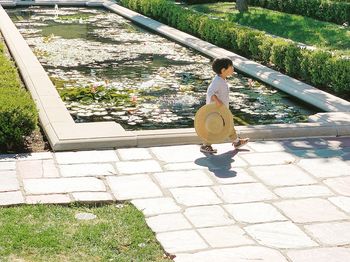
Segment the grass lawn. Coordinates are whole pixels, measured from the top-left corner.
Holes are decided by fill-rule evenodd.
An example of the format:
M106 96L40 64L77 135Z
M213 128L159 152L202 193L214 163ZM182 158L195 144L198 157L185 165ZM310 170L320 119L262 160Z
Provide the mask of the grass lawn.
M311 18L274 11L257 7L249 7L249 13L240 14L235 8L235 3L224 2L226 3L202 4L187 6L190 8L200 12L209 14L216 17L220 17L237 23L242 25L251 27L268 33L312 46L323 48L329 50L339 50L340 53L350 55L350 27L344 28L338 25L331 23L319 21Z
M71 206L67 207L55 205L30 205L5 208L0 208L0 261L40 261L44 262L55 261L89 261L113 261L124 262L137 261L173 261L163 257L164 252L156 240L154 235L145 223L142 213L130 204L123 204L123 206L107 205L97 207L79 206ZM75 215L81 212L93 213L97 218L90 220L76 220Z

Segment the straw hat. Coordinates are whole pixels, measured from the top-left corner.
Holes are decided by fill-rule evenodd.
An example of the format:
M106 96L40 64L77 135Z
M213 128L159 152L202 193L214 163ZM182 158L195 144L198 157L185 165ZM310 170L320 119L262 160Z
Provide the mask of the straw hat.
M231 132L233 128L233 118L232 114L228 108L223 105L219 107L214 103L213 103L202 106L197 112L195 116L194 124L197 135L207 143L217 143L222 142L228 137Z

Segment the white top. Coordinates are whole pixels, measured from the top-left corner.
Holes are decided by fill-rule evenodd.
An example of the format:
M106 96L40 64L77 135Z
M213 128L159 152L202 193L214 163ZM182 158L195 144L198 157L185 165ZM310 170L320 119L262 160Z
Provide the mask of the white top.
M212 103L211 98L214 95L216 95L218 99L220 99L224 105L228 108L229 108L229 87L225 79L224 79L218 75L216 75L213 79L207 90L206 100L206 104L208 104Z

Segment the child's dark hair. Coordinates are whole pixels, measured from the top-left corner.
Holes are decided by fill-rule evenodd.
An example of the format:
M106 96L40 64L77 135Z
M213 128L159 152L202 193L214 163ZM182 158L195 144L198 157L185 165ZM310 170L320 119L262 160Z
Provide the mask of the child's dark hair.
M232 61L228 58L215 58L212 64L212 68L215 73L220 74L221 74L221 70L225 68L226 70L229 66L233 66L233 65Z

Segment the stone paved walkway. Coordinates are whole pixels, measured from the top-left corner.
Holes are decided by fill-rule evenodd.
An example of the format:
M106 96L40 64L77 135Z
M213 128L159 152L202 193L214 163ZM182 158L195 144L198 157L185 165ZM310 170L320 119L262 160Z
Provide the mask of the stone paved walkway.
M207 157L199 152L199 145L120 149L114 150L47 153L38 153L30 155L0 155L0 205L43 203L66 203L75 201L88 202L110 202L118 200L131 200L134 205L144 213L147 222L166 251L176 255L175 261L228 261L232 262L249 261L282 262L286 261L299 262L309 261L326 262L343 262L350 261L350 137L334 138L253 142L238 152L232 150L230 144L217 144L218 154Z

